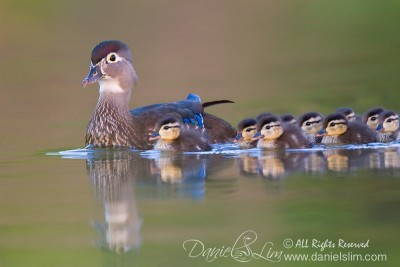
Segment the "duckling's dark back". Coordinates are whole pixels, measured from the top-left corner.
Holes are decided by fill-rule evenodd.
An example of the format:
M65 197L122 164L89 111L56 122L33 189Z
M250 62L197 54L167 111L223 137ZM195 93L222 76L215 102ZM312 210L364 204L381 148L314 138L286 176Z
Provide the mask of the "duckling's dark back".
M358 121L353 121L355 122L348 122L348 127L346 132L338 137L338 141L341 143L354 144L363 144L375 142L377 141L376 134L369 129L367 125Z
M189 126L183 126L181 129L181 134L171 145L174 149L176 151L194 152L201 151L211 151L212 147L209 142L208 137L200 128L195 129L195 127Z
M286 123L283 126L284 133L276 140L276 144L277 148L307 148L311 146L309 141L307 140L302 131L299 127L291 124Z

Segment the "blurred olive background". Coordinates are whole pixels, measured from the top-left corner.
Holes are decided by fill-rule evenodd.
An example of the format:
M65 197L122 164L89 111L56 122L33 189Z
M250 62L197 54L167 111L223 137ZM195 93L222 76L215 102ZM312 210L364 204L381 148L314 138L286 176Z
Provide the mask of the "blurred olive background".
M374 105L400 111L398 92L400 85L400 2L395 0L301 0L218 0L191 1L175 0L98 1L86 0L0 0L0 126L0 220L0 266L78 266L115 266L119 263L110 252L101 253L87 244L88 236L96 239L88 222L102 212L92 208L97 204L89 185L83 161L63 160L43 156L46 152L83 147L85 129L98 98L97 84L82 89L81 82L89 70L91 49L101 40L120 39L131 47L134 65L140 80L132 95L131 107L182 99L190 92L199 94L204 100L231 99L236 104L213 107L208 110L235 125L241 119L265 111L298 115L307 111L331 112L340 106L349 106L361 113ZM395 231L398 227L399 213L390 213L398 208L398 191L389 178L382 184L369 175L366 182L358 178L340 185L326 176L322 188L302 176L289 184L286 191L265 195L263 182L238 182L244 189L234 197L225 195L215 202L211 211L204 206L172 201L165 204L151 201L141 205L147 219L144 229L148 242L139 260L147 266L172 266L177 258L182 259L181 241L191 237L199 229L208 229L215 238L213 245L221 245L218 239L222 236L233 239L250 225L258 225L264 240L295 234L310 233L330 227L326 234L336 237L341 233L349 234L354 239L363 239L369 232L375 237L374 252L396 253ZM247 197L259 205L241 215L234 214L237 207L225 208L234 199L236 204ZM312 211L303 212L301 204L314 205L314 197L328 196L326 201L316 205ZM237 222L238 218L260 214L254 210L263 210L260 221ZM210 198L218 198L221 188L211 183ZM179 210L196 210L200 214L188 219ZM234 172L227 170L218 177L229 182ZM379 195L366 201L376 187L382 190ZM200 267L206 263L201 260L194 262L187 259L181 265L196 263ZM169 217L161 217L172 205L176 205ZM178 227L187 227L180 232L171 226L178 222ZM325 219L333 212L338 220ZM339 218L346 218L352 223L343 223ZM339 189L341 185L347 188L345 194ZM354 197L360 200L347 206ZM388 207L389 213L385 213L383 207ZM233 220L237 223L227 228ZM290 225L281 224L292 220ZM340 197L342 202L333 202ZM209 217L201 217L207 212Z

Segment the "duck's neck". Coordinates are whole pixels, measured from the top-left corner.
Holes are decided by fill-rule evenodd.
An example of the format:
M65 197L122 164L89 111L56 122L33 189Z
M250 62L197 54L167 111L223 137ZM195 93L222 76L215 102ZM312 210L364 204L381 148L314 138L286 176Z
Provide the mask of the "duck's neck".
M86 140L86 145L92 145L102 147L129 147L142 149L145 144L143 142L143 133L140 133L141 129L140 124L135 117L130 114L128 105L130 94L130 90L124 91L118 91L118 87L114 91L110 90L105 90L103 86L101 86L99 99L87 129Z

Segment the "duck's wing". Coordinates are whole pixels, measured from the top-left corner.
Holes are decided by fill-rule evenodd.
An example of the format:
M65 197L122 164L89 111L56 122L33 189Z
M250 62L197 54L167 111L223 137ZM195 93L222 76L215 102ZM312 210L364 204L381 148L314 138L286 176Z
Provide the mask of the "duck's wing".
M204 127L212 143L221 143L232 142L236 135L236 131L229 123L222 119L218 117L208 113L204 113L203 115L204 123Z

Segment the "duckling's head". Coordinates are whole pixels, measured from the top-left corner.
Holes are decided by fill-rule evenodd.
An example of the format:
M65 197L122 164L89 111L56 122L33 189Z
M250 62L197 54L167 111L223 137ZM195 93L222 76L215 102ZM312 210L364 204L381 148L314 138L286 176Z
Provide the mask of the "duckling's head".
M325 135L337 137L343 134L347 131L348 126L348 122L346 118L343 115L339 114L330 114L324 119L322 131L321 129L320 134L325 134Z
M262 112L264 113L260 113L256 118L256 120L257 122L261 120L262 118L271 116L274 114L267 112Z
M250 119L245 119L239 122L238 127L237 125L238 133L236 137L235 136L234 142L239 142L237 141L244 140L249 141L252 139L256 132L256 128L257 122L255 119L248 118Z
M287 123L295 125L297 124L297 121L295 117L289 114L285 114L280 117L280 118L283 123Z
M113 93L121 93L126 91L130 91L131 87L135 85L138 79L132 63L131 54L128 46L120 41L114 40L107 40L109 41L104 41L95 46L92 52L90 69L89 73L82 83L83 87L84 87L88 84L99 82L100 88L100 93L104 92Z
M257 122L257 132L255 136L254 135L253 140L256 140L262 138L268 140L273 140L278 138L282 135L284 131L283 128L282 123L278 117L274 116L266 116L261 119L261 120Z
M316 112L310 112L303 114L299 119L298 124L304 132L310 135L314 135L321 131L323 124L323 119L322 115Z
M342 108L338 108L335 113L343 115L348 121L355 121L356 119L356 115L354 111L350 108L346 107Z
M363 116L363 122L367 124L370 129L374 131L378 126L379 122L379 116L383 111L384 113L384 109L380 108L373 108L365 113Z
M167 141L171 141L175 140L180 136L181 132L181 124L180 120L174 117L170 117L159 120L156 125L156 129L158 129L158 131L151 135L149 139L149 140L153 140L160 139Z
M387 111L382 113L381 113L379 117L379 124L377 128L376 129L377 131L386 132L393 132L398 131L399 127L399 115L392 111Z

